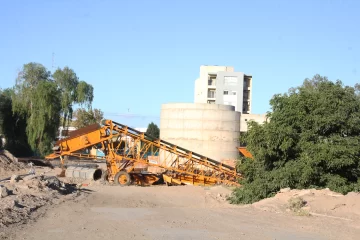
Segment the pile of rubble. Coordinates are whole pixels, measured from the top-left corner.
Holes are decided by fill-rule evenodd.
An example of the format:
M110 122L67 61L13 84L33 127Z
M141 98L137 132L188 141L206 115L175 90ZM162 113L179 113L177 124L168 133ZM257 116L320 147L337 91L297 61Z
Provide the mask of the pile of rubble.
M42 213L39 209L44 206L51 204L56 204L74 198L80 194L76 186L77 185L62 182L56 176L46 176L42 174L36 174L33 167L20 163L9 153L1 152L0 157L0 229L18 223L24 223ZM0 239L2 234L5 234L0 232Z
M9 172L16 173L25 173L27 166L24 164L19 162L17 158L15 157L9 152L5 150L0 150L0 180L2 176L7 176Z
M76 186L64 183L54 176L44 176L32 174L24 176L13 175L9 180L0 182L0 227L8 226L15 223L23 222L32 217L31 214L33 214L36 210L45 205L52 204L56 204L79 195Z

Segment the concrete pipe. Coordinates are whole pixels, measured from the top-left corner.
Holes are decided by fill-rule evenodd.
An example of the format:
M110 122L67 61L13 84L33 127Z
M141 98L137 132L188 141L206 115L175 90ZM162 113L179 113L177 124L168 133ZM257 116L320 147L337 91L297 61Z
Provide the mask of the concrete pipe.
M68 177L73 178L77 178L91 180L98 180L101 178L102 174L102 170L97 168L97 169L92 168L78 167L68 167L65 172L65 176Z

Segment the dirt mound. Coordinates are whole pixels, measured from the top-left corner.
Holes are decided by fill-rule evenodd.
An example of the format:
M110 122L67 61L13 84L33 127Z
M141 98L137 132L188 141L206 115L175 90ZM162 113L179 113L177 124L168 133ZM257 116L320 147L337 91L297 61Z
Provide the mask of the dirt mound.
M56 204L68 198L68 197L73 198L78 195L78 191L74 185L64 183L54 176L43 176L29 175L22 178L17 177L7 182L2 182L0 186L1 190L0 203L0 228L7 227L13 224L19 223L23 223L41 213L37 209L50 204Z
M28 167L24 164L17 161L19 160L9 152L5 150L0 150L0 178L3 176L7 176L12 174L13 173L25 173L27 168Z
M306 215L310 215L328 217L354 221L360 221L360 194L351 192L345 195L333 192L328 189L317 190L315 189L297 190L283 189L273 197L262 200L256 203L252 204L253 207L272 212L292 211L291 209L291 204L302 201L297 208L296 212Z

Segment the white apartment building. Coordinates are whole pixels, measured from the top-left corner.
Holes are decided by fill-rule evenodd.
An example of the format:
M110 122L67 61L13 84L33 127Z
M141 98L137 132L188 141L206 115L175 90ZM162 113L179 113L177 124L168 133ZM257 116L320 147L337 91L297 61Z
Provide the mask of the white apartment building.
M239 72L235 72L233 67L229 66L212 66L202 65L200 68L200 76L195 82L195 87L194 102L197 103L222 104L227 105L231 105L235 107L235 111L238 111L244 114L248 114L251 113L251 94L252 76Z

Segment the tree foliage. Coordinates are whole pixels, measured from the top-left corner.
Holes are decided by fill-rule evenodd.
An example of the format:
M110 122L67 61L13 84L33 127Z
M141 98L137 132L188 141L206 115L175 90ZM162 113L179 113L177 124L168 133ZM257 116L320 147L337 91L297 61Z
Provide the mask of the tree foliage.
M159 139L160 137L160 130L159 128L155 123L151 122L148 126L146 132L146 134L154 138Z
M300 189L305 188L323 188L327 187L334 191L343 193L360 190L360 150L359 146L360 140L360 98L356 87L343 86L342 81L331 82L325 77L316 74L312 79L306 79L300 87L290 89L288 93L275 95L270 102L272 110L268 115L270 120L262 125L255 122L249 122L249 130L240 140L247 142L247 148L252 152L254 159L241 159L238 169L246 177L241 182L243 186L235 190L231 198L232 203L250 203L273 195L282 188L287 187Z
M27 142L26 127L26 119L25 119L17 114L12 114L12 98L11 100L12 90L10 89L6 89L2 91L0 89L0 138L4 137L6 141L6 145L1 147L5 148L10 151L17 156L21 157L23 156L27 156L31 155L31 149ZM0 145L2 142L0 139Z
M87 110L83 108L80 108L76 110L74 114L75 119L72 123L72 126L79 128L85 127L92 124L96 123L100 123L100 122L103 118L103 112L99 109L91 109Z
M58 128L60 124L60 118L64 119L63 126L67 125L72 116L72 111L73 104L83 104L90 106L93 99L93 90L92 86L83 81L79 81L74 71L66 66L64 69L57 69L53 75L41 64L32 62L25 64L17 79L12 96L12 109L13 113L18 115L26 120L26 129L27 139L29 144L36 154L42 155L47 154L50 150L51 142L55 139Z
M89 109L93 100L93 87L85 82L79 80L76 74L73 70L68 67L64 67L63 69L58 68L54 73L53 78L58 87L61 94L61 116L63 120L62 125L64 126L68 125L72 118L73 110L73 104L77 104L84 105Z

